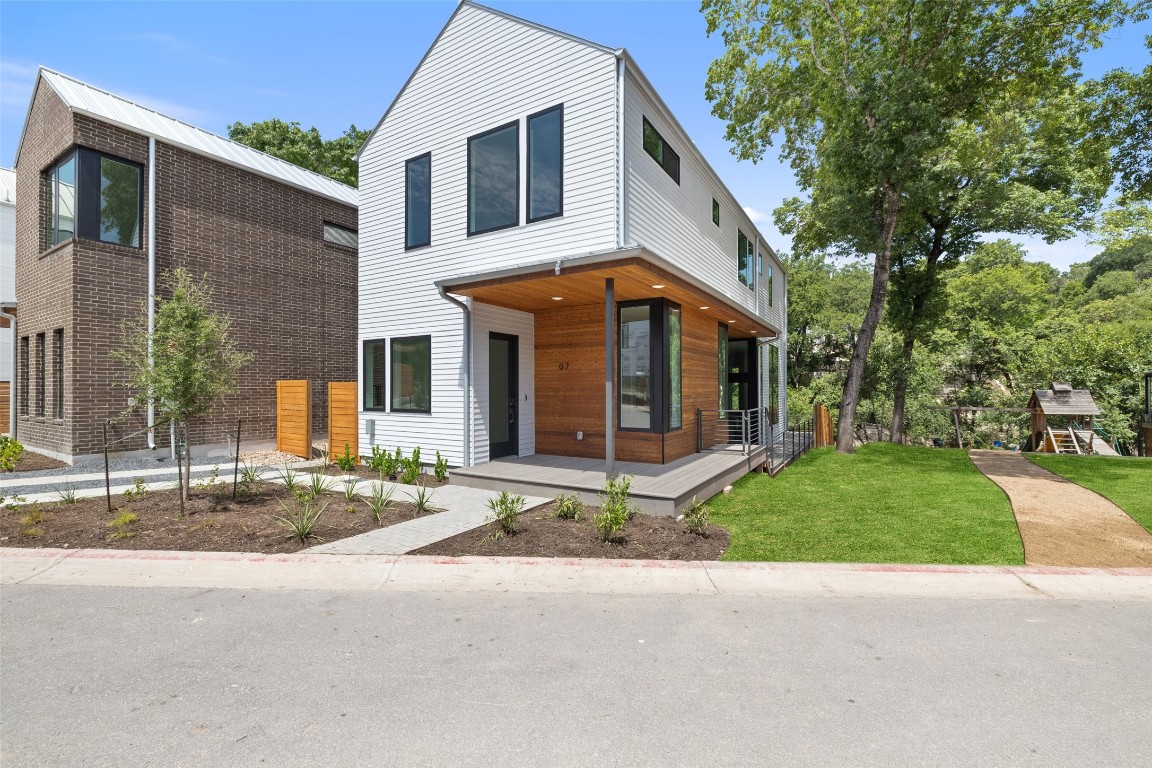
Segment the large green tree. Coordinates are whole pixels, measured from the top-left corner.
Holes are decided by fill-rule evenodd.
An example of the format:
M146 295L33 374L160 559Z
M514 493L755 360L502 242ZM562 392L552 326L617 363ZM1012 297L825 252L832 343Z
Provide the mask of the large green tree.
M810 221L818 221L825 240L873 258L873 282L869 306L857 335L845 382L837 431L837 450L853 451L853 429L865 364L884 307L893 260L893 245L912 196L925 197L928 172L957 124L975 121L1009 89L1046 93L1074 81L1080 53L1128 11L1121 0L948 0L860 0L852 4L823 0L704 0L709 35L720 31L727 51L709 67L706 90L715 114L728 122L727 135L739 157L758 161L776 139L810 200Z
M1102 91L1101 132L1115 141L1115 165L1120 177L1122 192L1135 199L1152 199L1152 63L1139 72L1118 69L1110 72L1101 80ZM1150 53L1152 53L1152 35L1146 41ZM1152 4L1144 0L1143 5L1146 9Z
M302 129L300 122L285 122L275 118L248 124L237 122L228 126L228 134L231 139L351 186L358 186L358 166L353 158L371 132L358 129L353 123L341 136L328 140L323 139L317 128Z

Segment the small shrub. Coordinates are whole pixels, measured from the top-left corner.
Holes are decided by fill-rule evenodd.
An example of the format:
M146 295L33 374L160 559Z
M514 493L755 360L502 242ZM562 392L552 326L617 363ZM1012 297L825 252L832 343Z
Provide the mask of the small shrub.
M43 529L39 527L44 519L42 511L37 507L27 514L21 517L19 522L22 527L21 534L26 536L33 537L43 535Z
M14 438L9 436L0 436L0 470L5 471L12 471L24 452L24 448L21 443Z
M390 477L395 477L400 470L405 459L399 446L392 455L385 452L381 454L381 470L382 475Z
M353 477L343 479L342 484L344 499L348 502L354 502L356 498L357 479Z
M287 490L294 495L299 486L299 482L296 470L285 465L282 470L278 471L277 475L278 479L282 482Z
M209 477L198 483L198 487L218 496L223 495L227 489L227 485L219 476L219 465L214 465Z
M628 476L623 476L616 478L609 478L606 483L601 501L601 512L594 516L594 521L600 537L603 542L612 542L618 540L627 522L632 516L633 512L629 497L630 487L632 478Z
M706 503L698 500L694 496L689 508L685 513L684 518L685 525L688 531L699 536L704 536L710 523L710 511Z
M382 523L382 517L383 511L391 506L391 499L394 492L394 486L388 485L382 482L373 482L371 488L371 494L368 499L367 503L375 519L378 524Z
M123 493L125 500L129 502L141 499L145 497L148 491L144 477L136 477L132 488L126 489Z
M510 536L516 534L516 525L517 519L524 509L526 502L524 496L512 494L508 491L501 491L497 497L488 501L488 506L492 516L489 522L495 522L497 527L494 537L498 539L503 536Z
M578 521L583 511L583 504L576 494L561 494L555 499L556 507L556 518L563 519Z
M248 485L253 484L259 480L259 473L260 471L258 466L247 461L242 463L241 474L241 483Z
M109 539L125 539L134 537L136 533L128 528L138 521L138 516L130 512L122 512L120 515L114 518L105 525L116 530L109 535Z
M273 519L288 531L291 537L297 537L303 544L314 535L314 530L327 506L327 502L323 504L314 499L298 499L291 505L285 504L283 500L277 499L286 514L282 516L274 516Z
M431 492L425 486L418 486L415 493L409 493L408 495L415 507L417 513L422 514L433 511L431 504Z
M352 472L355 468L357 461L357 457L352 455L350 450L350 446L347 442L344 447L344 454L336 459L336 463L343 472Z
M442 457L438 450L436 453L436 461L434 467L434 475L437 481L443 482L448 477L448 463L446 459Z
M77 502L77 494L75 489L68 488L70 489L57 490L57 495L61 503L66 504L73 504Z

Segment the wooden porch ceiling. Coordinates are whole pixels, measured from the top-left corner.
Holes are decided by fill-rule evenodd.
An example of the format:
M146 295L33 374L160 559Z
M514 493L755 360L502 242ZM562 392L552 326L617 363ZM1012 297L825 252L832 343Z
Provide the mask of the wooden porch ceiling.
M728 326L730 338L761 337L775 338L777 332L748 312L718 298L698 286L684 280L639 257L632 257L609 262L561 267L561 274L556 275L553 269L543 269L539 272L486 279L480 277L444 287L449 292L470 297L479 302L530 312L567 306L604 304L605 278L615 278L615 295L617 302L664 297L685 307L691 307Z

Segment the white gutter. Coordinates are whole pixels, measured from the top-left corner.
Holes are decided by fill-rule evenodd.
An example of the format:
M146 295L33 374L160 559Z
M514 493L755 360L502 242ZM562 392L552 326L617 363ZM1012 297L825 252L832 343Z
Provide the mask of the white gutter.
M443 286L437 284L437 290L442 298L460 307L463 312L463 358L464 380L464 404L463 461L462 466L467 467L472 465L471 460L472 384L471 360L472 356L472 321L471 310L468 304L448 294Z
M626 62L621 50L617 55L617 125L618 129L617 166L617 231L616 244L618 249L624 247L626 235L626 191L625 136L625 88Z
M156 227L155 211L156 207L156 140L154 136L148 136L148 186L147 211L147 363L150 370L153 366L153 336L155 328L156 263L155 239ZM147 409L147 447L153 451L156 447L154 426L155 420L155 404L149 391Z
M17 439L17 384L19 378L16 374L17 337L17 317L0 308L0 316L8 320L11 337L11 344L13 367L12 385L10 389L10 398L9 409L10 413L9 434L13 439Z

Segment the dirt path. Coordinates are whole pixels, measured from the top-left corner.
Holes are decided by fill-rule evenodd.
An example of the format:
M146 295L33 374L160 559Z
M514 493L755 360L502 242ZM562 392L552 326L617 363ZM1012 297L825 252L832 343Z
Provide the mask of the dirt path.
M1030 462L1021 455L999 451L972 450L969 455L976 467L1005 491L1010 500L1023 541L1026 564L1090 567L1152 567L1152 535L1116 505L1094 492L1066 480Z

